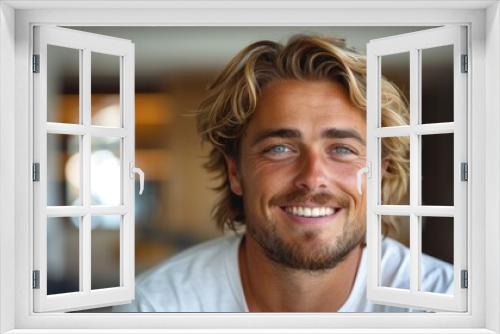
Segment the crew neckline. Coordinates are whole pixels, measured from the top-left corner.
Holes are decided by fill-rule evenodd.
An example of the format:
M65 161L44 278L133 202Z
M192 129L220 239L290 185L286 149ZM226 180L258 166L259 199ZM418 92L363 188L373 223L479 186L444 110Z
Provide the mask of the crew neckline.
M226 272L229 284L237 303L244 310L241 312L249 312L249 310L244 293L241 274L239 267L239 248L243 239L244 234L235 236L231 244L231 250L227 253L226 264ZM362 278L366 276L366 246L363 248L361 258L357 270L354 283L347 299L343 304L336 312L352 312L350 310L359 298L359 294L362 293L362 288L363 280Z

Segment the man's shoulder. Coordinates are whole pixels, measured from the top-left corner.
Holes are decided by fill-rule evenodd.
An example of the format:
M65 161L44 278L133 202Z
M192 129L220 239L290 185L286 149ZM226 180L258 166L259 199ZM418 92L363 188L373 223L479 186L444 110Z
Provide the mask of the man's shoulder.
M207 241L192 247L172 257L139 276L136 281L135 292L135 299L133 303L113 308L115 312L195 312L228 310L239 309L233 293L231 280L235 280L233 271L237 263L237 251L241 235L229 235Z
M204 242L190 248L172 257L138 277L136 285L137 303L150 303L150 309L158 311L194 311L217 310L222 305L227 305L232 298L230 285L234 275L230 269L237 265L237 249L241 239L240 235L231 234Z
M224 264L224 259L230 249L232 249L241 237L237 235L227 235L203 242L197 245L191 247L168 259L144 273L137 278L136 287L140 289L145 288L151 284L158 287L158 284L170 282L179 280L184 282L188 282L202 274L221 270Z

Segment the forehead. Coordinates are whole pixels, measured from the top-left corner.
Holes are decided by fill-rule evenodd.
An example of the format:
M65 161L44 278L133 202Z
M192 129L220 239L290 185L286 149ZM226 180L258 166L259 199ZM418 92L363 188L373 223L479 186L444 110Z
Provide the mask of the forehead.
M315 127L330 127L335 126L352 127L364 132L365 126L365 119L362 111L356 108L351 102L347 91L341 84L328 81L313 81L284 80L271 82L263 88L256 107L250 126L259 128L272 126Z

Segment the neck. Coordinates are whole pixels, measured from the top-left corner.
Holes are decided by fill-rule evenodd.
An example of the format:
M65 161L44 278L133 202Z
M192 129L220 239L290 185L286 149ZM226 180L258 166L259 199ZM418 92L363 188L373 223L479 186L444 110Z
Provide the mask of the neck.
M344 303L350 294L356 275L362 252L361 244L357 245L345 258L332 269L318 272L310 272L291 269L277 264L268 258L262 249L247 233L239 247L239 266L245 298L250 312L336 312Z

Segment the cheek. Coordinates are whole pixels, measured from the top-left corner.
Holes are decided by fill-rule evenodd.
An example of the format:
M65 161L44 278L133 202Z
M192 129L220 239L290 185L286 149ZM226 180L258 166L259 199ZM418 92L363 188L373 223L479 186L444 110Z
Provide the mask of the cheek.
M279 184L283 185L284 181L288 181L288 179L293 179L293 175L297 172L294 169L294 162L280 162L282 163L263 161L256 162L247 164L247 173L254 182L261 185L263 187L272 188Z
M358 195L357 190L357 174L358 170L363 167L355 166L348 164L337 163L331 166L331 171L330 176L333 180L350 194Z
M253 206L261 205L265 206L266 202L277 192L280 190L283 185L288 183L283 182L286 172L283 172L283 168L278 168L275 166L271 166L267 164L248 164L245 169L245 176L243 181L244 185L244 197L249 201L248 205Z
M246 175L244 182L244 198L246 210L250 213L249 218L254 214L253 219L263 219L266 221L274 221L277 215L281 209L277 207L269 205L272 198L281 193L284 193L290 190L290 185L292 184L294 172L292 166L263 163L247 164Z
M330 175L333 179L336 186L344 195L348 197L349 205L348 214L351 220L357 216L364 215L366 204L366 190L360 195L357 188L357 171L364 166L362 166L343 164L337 164L332 169L333 173Z

